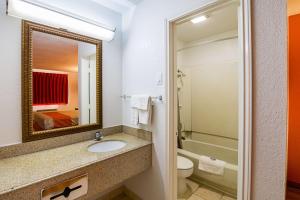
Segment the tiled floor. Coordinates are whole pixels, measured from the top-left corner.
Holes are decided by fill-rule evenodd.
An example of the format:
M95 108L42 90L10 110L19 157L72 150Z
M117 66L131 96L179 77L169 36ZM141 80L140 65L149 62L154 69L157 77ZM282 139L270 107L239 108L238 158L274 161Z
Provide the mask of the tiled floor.
M232 198L212 190L204 186L198 186L196 187L198 188L193 190L192 194L191 195L190 193L188 198L180 198L177 200L237 200L233 198ZM191 184L193 184L193 187L195 188L194 184L198 185L197 184L193 182L189 180L188 185Z
M200 187L190 198L187 199L190 200L236 200L232 198L231 197L225 196L220 193L218 193L204 187Z

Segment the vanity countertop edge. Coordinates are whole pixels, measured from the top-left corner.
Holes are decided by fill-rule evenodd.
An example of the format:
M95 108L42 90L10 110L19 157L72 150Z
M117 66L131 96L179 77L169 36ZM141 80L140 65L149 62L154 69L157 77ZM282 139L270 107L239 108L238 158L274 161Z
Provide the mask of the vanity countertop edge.
M92 165L115 157L150 145L152 146L152 142L147 140L142 139L135 136L124 133L116 133L105 137L102 141L111 140L119 140L124 141L128 144L122 149L104 153L93 153L88 151L89 146L97 142L98 141L90 140L56 148L9 158L0 160L0 195L2 195L37 183L49 179Z

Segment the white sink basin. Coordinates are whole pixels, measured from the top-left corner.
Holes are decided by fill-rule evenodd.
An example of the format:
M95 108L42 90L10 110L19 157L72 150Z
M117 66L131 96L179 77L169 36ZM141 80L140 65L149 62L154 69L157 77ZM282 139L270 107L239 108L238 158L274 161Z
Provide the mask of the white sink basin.
M123 141L113 140L106 140L108 141L104 141L97 143L96 143L88 147L88 150L89 152L100 153L114 151L122 148L126 146L127 143Z

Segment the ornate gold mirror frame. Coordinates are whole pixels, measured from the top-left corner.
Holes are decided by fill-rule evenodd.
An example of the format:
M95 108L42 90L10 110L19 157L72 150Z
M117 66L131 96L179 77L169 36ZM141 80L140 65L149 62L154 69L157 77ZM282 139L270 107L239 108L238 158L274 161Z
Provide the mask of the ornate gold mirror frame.
M26 142L48 138L88 131L102 128L102 41L92 38L73 33L67 31L46 26L26 21L23 21L22 24L22 122L22 141ZM96 123L92 124L84 125L79 125L70 127L58 128L56 129L33 132L33 113L32 106L33 102L32 93L32 49L33 51L32 42L32 37L33 31L37 31L71 39L96 45L96 116Z

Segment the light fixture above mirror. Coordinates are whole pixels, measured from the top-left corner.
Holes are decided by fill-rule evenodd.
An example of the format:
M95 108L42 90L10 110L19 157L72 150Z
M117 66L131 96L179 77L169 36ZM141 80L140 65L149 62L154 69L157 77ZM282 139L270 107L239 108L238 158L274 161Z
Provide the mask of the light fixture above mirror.
M16 17L38 23L50 26L52 27L64 29L68 31L102 40L111 41L114 37L115 32L115 28L100 24L89 19L84 18L61 10L38 3L34 1L22 0L7 0L7 14L11 16Z

